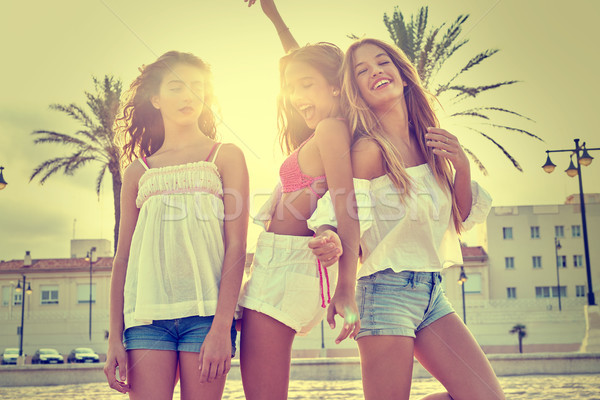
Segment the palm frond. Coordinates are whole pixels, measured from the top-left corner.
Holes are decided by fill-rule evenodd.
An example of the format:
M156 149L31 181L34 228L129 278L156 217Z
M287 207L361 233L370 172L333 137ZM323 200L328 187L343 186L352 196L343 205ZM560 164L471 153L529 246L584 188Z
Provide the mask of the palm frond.
M88 143L69 135L51 131L43 130L37 130L33 132L32 131L32 135L45 135L47 136L37 137L34 141L35 144L46 143L52 143L69 144L74 145L79 147L83 147L88 146Z
M512 114L530 121L535 122L535 121L528 117L514 111L498 107L480 107L472 109L473 111L484 110L488 110L495 111Z
M528 131L521 129L513 127L502 125L495 124L491 123L489 123L485 125L487 125L492 126L498 128L504 129L521 133L525 134L538 140L543 142L545 141L536 135Z
M80 107L73 103L66 106L59 104L51 104L49 107L50 109L60 111L66 113L74 119L83 124L85 127L90 128L94 125L91 119Z
M475 97L480 94L486 91L513 84L519 81L514 80L512 81L499 82L494 84L471 87L462 85L457 85L448 87L447 90L455 91L460 92L454 97L459 98L462 96L466 96Z
M106 163L101 169L96 180L96 192L98 196L98 199L100 199L100 194L103 178L108 167L108 166Z
M448 88L453 81L458 78L458 77L472 68L480 64L481 62L497 53L500 50L496 49L489 49L480 53L468 61L468 63L457 73L449 80L446 84L442 85L442 88ZM439 93L439 88L438 91Z
M465 152L473 161L484 176L488 176L488 172L486 168L478 157L469 149L463 145L461 145L462 148Z
M523 172L523 169L514 157L501 145L492 138L483 132L477 129L467 126L465 127L467 128L478 133L490 141L500 149L503 153L511 162L515 168L521 172Z
M450 117L463 116L469 116L476 117L484 119L489 120L489 117L485 115L472 110L464 110L466 111L462 111L451 114Z

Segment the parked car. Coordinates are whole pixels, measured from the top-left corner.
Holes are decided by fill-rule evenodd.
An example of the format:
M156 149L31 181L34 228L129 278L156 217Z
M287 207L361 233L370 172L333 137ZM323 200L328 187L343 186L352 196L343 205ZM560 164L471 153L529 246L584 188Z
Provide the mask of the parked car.
M16 364L19 356L19 349L17 348L6 348L3 353L2 355L2 359L1 364Z
M43 349L38 349L32 358L32 364L46 363L49 364L64 363L64 359L62 355L59 354L57 350L49 348L41 348Z
M69 353L67 360L68 363L84 363L88 362L99 363L99 356L90 348L75 348Z

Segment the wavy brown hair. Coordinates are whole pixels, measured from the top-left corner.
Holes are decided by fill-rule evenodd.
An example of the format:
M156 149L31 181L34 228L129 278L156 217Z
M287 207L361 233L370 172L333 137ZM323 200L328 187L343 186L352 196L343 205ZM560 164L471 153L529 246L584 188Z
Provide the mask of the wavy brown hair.
M380 148L384 162L385 172L401 193L408 193L412 187L411 179L405 170L401 154L396 148L386 137L382 126L377 116L362 97L355 76L355 52L361 46L367 44L375 45L385 51L396 67L406 85L404 89L404 98L407 110L409 126L419 144L419 148L425 157L436 179L444 190L450 193L452 201L452 216L456 231L460 233L462 222L458 208L453 183L453 169L451 163L446 159L435 155L430 147L426 146L425 135L428 127L438 127L439 123L433 108L435 97L424 89L415 68L402 50L377 39L367 38L354 42L347 50L343 65L342 108L346 113L348 119L354 142L362 138L367 138L375 141Z
M285 71L289 64L293 62L303 62L313 67L319 71L330 85L337 87L341 87L341 70L344 54L336 45L325 42L320 42L315 44L310 44L292 51L280 59L279 67L280 71L280 91L277 102L278 108L278 116L279 142L283 152L287 154L293 152L312 131L306 124L302 116L293 106L290 99L288 87L285 77Z
M177 64L186 64L199 68L204 74L204 95L202 112L198 120L198 126L207 137L214 139L216 135L215 115L212 109L214 98L210 66L194 54L175 51L169 51L161 56L153 63L140 68L141 74L135 79L126 93L121 110L115 122L115 142L122 150L120 161L122 170L134 160L139 157L152 155L161 147L164 141L165 131L161 113L151 103L152 96L157 95L165 73L172 71Z

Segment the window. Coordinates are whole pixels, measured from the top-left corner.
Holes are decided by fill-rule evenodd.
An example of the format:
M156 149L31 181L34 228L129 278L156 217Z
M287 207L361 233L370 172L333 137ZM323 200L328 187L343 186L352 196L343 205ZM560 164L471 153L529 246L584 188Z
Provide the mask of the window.
M516 288L514 287L508 287L507 290L507 298L510 299L515 299L516 297Z
M11 289L13 289L9 286L3 286L2 289L2 305L3 307L7 307L10 305Z
M81 284L77 285L77 300L78 304L89 304L90 300L90 285L88 284ZM93 305L95 303L96 295L96 284L92 284L91 288L92 290L91 296Z
M550 297L550 288L547 286L543 287L537 287L535 288L536 298L546 298Z
M16 305L21 305L22 295L23 295L22 291L21 293L14 292L14 300L13 305L18 306Z
M563 238L564 236L564 226L555 226L555 237L558 238Z
M557 267L564 268L568 267L567 266L566 256L562 255L561 256L557 256Z
M583 259L582 255L573 255L573 266L576 267L582 267L583 265Z
M508 269L514 269L514 257L505 257L505 268Z
M59 293L58 286L55 285L49 286L40 286L41 300L41 304L59 304Z
M576 285L576 297L585 297L585 286L583 285Z
M571 226L572 230L572 237L580 237L581 235L581 229L580 225L573 225Z
M560 296L563 297L567 297L566 286L560 286ZM558 288L557 286L553 286L552 289L552 297L558 297Z
M481 275L479 274L469 274L466 282L464 282L464 287L465 293L481 293L482 286L481 281Z
M536 239L540 238L540 233L539 226L532 226L530 227L531 237L532 239Z
M534 269L537 269L542 268L541 260L541 256L533 256L532 259L532 264Z
M503 227L503 239L507 240L508 239L512 239L513 237L512 227Z

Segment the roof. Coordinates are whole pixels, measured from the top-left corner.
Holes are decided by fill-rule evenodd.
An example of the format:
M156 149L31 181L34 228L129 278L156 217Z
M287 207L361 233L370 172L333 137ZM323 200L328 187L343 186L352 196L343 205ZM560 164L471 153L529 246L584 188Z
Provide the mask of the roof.
M488 256L482 246L462 246L461 249L464 262L465 261L478 261L483 262L487 260Z
M84 258L69 258L67 259L34 259L31 266L24 266L24 260L18 260L4 261L0 262L0 273L24 273L52 271L84 271L89 270L89 261ZM112 270L113 257L99 257L97 261L92 264L92 270Z

